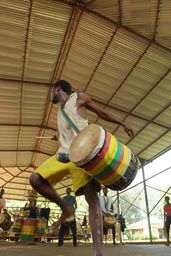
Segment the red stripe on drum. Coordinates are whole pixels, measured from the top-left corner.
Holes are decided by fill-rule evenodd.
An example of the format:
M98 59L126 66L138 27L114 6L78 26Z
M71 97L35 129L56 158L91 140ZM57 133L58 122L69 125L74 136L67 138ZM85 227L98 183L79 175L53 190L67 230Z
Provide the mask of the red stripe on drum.
M122 162L122 161L124 157L124 151L123 146L118 140L118 149L114 157L111 162L111 163L108 164L107 168L105 168L102 172L97 175L93 176L95 178L101 181L103 181L113 174L117 169ZM119 156L119 160L118 158Z
M106 135L104 143L104 147L102 149L95 158L90 160L90 162L83 166L81 167L86 171L88 171L94 168L104 157L109 148L111 140L111 137L109 133L106 133Z
M103 183L105 185L111 184L115 182L122 177L127 170L129 166L130 162L129 150L123 143L122 145L123 151L124 155L123 153L123 158L119 165L117 166L116 170L110 173L110 175L106 176L101 183Z

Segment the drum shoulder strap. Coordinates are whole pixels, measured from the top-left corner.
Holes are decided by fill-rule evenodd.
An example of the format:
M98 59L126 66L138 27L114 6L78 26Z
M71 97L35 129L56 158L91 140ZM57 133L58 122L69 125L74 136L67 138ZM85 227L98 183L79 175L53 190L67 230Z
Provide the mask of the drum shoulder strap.
M77 134L78 132L79 134L80 130L78 128L70 118L68 115L64 110L64 108L61 108L61 111L63 115L68 122Z

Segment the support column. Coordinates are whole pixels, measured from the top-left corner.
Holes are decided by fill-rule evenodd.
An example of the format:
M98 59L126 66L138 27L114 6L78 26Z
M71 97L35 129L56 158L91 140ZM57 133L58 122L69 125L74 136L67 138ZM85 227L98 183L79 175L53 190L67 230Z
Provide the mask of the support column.
M141 160L142 165L142 169L143 183L144 188L145 200L146 205L147 219L148 222L149 236L151 244L153 242L152 235L151 225L150 218L149 206L148 202L148 198L146 184L145 175L143 162L145 162Z

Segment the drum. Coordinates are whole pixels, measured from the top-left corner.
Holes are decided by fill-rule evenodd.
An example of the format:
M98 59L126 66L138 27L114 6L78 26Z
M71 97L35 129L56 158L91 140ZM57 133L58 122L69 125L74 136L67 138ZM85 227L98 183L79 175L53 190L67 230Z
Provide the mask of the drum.
M46 226L46 219L37 219L37 221L35 231L36 234L39 235L45 234Z
M82 168L86 173L99 182L109 188L113 190L121 190L127 187L132 182L135 177L137 173L138 167L138 159L132 151L125 145L120 142L116 137L105 130L101 126L94 124L90 124L81 131L74 139L72 143L70 148L69 155L70 160L77 166Z
M105 228L109 228L113 227L116 223L116 219L115 219L114 215L104 215L103 222L103 224Z
M74 222L75 218L75 216L73 215L65 219L65 222L63 223L65 226L69 226Z
M20 235L20 240L24 242L30 241L34 241L34 232L36 227L37 219L29 218L24 218L23 220L23 224Z
M23 222L23 218L17 218L14 223L11 229L13 230L11 231L17 234L20 234L22 228Z
M59 231L59 227L58 227L54 229L50 227L51 228L47 228L45 231L45 234L49 236L53 236L58 237Z
M11 226L12 225L11 216L9 214L5 213L0 213L0 227L4 230L8 230Z

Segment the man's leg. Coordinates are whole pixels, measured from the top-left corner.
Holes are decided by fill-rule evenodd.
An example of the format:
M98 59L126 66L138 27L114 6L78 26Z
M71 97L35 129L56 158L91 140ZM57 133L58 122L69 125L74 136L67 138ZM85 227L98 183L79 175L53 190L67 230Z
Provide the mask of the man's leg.
M62 200L62 199L57 193L49 184L48 182L37 173L32 173L30 177L30 183L33 188L40 194L46 198L60 206L62 213L60 217L57 222L54 223L53 227L54 229L58 227L59 225L63 223L66 218L71 216L73 214L74 210L75 209L71 207Z
M92 235L93 241L93 243L95 254L93 255L98 256L103 256L102 247L102 239L103 235L102 228L102 214L100 206L99 198L97 193L92 182L91 182L84 186L84 194L87 202L89 206L89 218Z
M116 244L115 239L116 230L115 232L115 226L113 226L112 229L112 233L113 241L113 245Z
M106 245L107 243L108 233L108 229L104 226L104 222L103 225L103 239L105 243Z
M77 231L76 224L76 220L74 220L74 221L71 225L71 229L73 241L73 246L76 247L77 245Z
M65 226L62 224L59 229L58 242L58 246L62 246L63 244L63 240L64 234Z
M166 238L167 240L166 245L169 245L169 234L170 224L168 216L166 218L165 224Z

